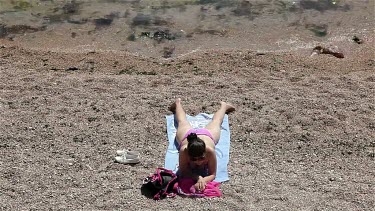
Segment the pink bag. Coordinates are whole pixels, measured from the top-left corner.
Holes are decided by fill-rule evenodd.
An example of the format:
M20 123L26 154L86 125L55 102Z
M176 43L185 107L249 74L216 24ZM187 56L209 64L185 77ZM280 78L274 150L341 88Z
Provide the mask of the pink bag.
M148 190L155 200L159 200L168 197L173 197L176 195L175 190L175 186L177 183L177 175L176 175L170 170L163 168L158 168L157 167L156 172L145 178L144 177L142 188Z

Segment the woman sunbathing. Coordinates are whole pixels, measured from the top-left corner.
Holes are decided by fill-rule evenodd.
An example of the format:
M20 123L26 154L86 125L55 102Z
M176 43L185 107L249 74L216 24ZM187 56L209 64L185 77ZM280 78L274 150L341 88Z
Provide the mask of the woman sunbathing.
M204 190L206 183L214 180L216 176L217 161L216 160L215 145L219 142L221 131L221 127L225 114L236 110L232 105L221 101L221 107L214 115L212 120L205 128L193 129L189 122L187 121L186 114L181 104L181 99L179 98L171 105L170 109L175 115L178 125L176 136L176 139L179 144L179 176L193 178L196 182L195 187L198 192Z

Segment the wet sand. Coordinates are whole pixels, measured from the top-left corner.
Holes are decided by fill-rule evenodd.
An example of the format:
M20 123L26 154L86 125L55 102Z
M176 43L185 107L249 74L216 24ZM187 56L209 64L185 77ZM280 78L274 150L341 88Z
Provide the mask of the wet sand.
M41 1L37 0L28 2L17 0L5 0L0 5L0 38L8 39L26 48L49 51L64 52L74 52L107 51L128 52L142 56L158 58L175 58L199 51L204 51L208 49L227 50L251 50L263 52L275 51L280 52L295 50L311 49L318 45L332 45L341 48L347 48L347 41L356 35L366 39L366 35L373 33L374 1L330 0L258 0L254 1L236 0L199 0L105 1L101 0L83 1Z
M340 59L330 55L321 54L310 57L311 49L277 53L260 53L243 50L223 50L201 51L177 58L167 59L148 58L121 52L58 52L47 50L33 50L17 46L12 41L0 40L0 193L0 208L6 210L34 209L103 210L123 209L140 210L306 210L371 210L375 206L373 189L375 184L375 121L374 92L375 84L373 39L369 36L362 45L347 40L344 59ZM178 197L156 202L143 196L140 190L142 179L164 164L164 157L167 146L165 115L169 114L168 107L176 97L180 97L188 113L192 115L202 112L215 112L221 100L229 102L237 107L237 111L230 115L231 141L229 170L230 180L221 185L223 197L210 199L189 199ZM141 163L132 166L113 163L116 150L123 149L140 150L142 158Z

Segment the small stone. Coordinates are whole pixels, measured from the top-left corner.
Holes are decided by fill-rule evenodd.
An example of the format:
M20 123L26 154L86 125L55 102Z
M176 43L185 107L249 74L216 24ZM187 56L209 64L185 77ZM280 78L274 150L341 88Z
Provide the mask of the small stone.
M364 41L356 36L353 36L352 40L358 44L362 44L363 42Z
M332 47L328 48L320 46L316 46L313 50L312 54L311 55L311 56L319 54L330 54L338 58L344 58L344 54L339 51L337 47Z
M69 67L69 68L65 70L67 71L73 71L80 70L76 67Z

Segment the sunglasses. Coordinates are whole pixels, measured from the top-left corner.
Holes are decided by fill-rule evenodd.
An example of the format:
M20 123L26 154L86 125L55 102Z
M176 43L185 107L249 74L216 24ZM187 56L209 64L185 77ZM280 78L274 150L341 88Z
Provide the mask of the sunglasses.
M192 156L191 161L201 161L205 159L205 155L197 157L193 157Z

